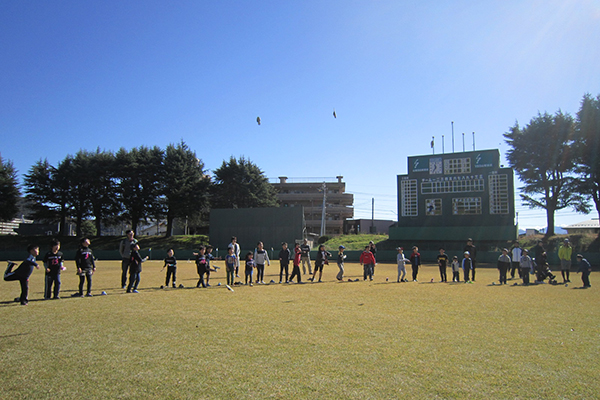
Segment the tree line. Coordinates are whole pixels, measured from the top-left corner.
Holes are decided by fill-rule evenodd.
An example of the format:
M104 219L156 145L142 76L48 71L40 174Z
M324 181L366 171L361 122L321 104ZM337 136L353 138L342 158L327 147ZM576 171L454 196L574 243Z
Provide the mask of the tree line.
M507 154L509 165L516 171L523 184L520 196L523 204L531 208L540 208L546 211L548 229L546 233L547 237L554 235L554 216L556 211L567 208L572 208L578 212L587 213L591 212L590 201L592 199L600 218L600 94L595 98L589 94L585 94L575 118L559 110L555 114L539 113L523 128L517 123L504 134L505 139L510 148Z
M177 144L170 144L165 149L143 146L129 150L122 148L115 153L98 149L93 152L81 150L74 155L68 155L54 167L46 159L36 162L24 176L24 200L34 219L45 222L58 222L60 227L59 235L66 235L67 221L75 221L77 236L81 235L83 224L87 221L93 221L97 235L101 236L103 227L124 223L130 224L135 232L142 221L167 219L167 235L170 237L175 219L186 219L192 231L206 223L210 208L244 208L277 206L276 192L258 166L243 157L226 161L210 177L201 159L183 141ZM10 162L1 162L0 181L3 202L9 203L13 208L3 207L2 220L10 220L16 215L19 196L16 174ZM5 186L11 189L10 196L4 197Z

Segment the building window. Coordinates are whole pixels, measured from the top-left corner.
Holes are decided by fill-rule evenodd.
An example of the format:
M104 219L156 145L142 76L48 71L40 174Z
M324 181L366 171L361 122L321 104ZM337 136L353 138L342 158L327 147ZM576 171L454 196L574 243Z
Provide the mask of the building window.
M453 215L477 215L482 214L482 208L481 204L482 202L480 197L472 197L468 198L452 198L452 211Z
M490 214L509 214L509 201L508 178L507 174L491 174L489 177L489 194Z
M471 172L471 158L458 158L454 159L448 159L444 160L444 174L463 174Z
M432 198L430 199L426 199L425 205L426 211L426 215L429 216L441 216L442 214L442 199L440 198Z
M404 217L418 216L418 187L416 179L411 179L409 180L402 180L400 189L401 193L401 215Z

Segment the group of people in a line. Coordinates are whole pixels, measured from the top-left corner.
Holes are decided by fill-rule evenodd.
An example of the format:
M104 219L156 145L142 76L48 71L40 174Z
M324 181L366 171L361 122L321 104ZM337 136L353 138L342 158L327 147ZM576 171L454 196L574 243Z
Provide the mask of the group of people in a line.
M551 284L557 282L549 267L546 252L541 241L534 249L535 258L529 257L529 250L521 248L516 240L511 249L503 249L497 263L500 284L506 284L510 273L512 280L517 272L525 285L530 285L529 274L536 275L535 283L543 283L547 278ZM311 248L306 238L302 243L296 243L291 250L286 242L282 242L278 257L280 265L279 283L302 283L301 264L304 275L309 274L308 281L321 282L324 267L332 256L323 244L319 245L316 258L311 266L310 254ZM140 247L133 231L127 231L126 236L120 243L119 249L122 259L121 287L128 293L137 293L141 277L142 264L149 257L141 258ZM463 271L463 282L474 283L476 272L476 249L472 239L468 239L461 262L455 255L451 262L444 248L440 248L437 258L441 282L447 282L447 269L450 264L453 282L460 282L460 272ZM49 250L43 258L45 273L44 299L59 299L61 284L60 273L65 270L63 254L58 240L52 239ZM82 238L75 257L79 286L73 297L92 297L92 277L96 269L89 238ZM34 268L40 268L36 260L39 255L39 246L30 245L27 249L28 257L15 269L16 264L9 261L4 277L4 281L20 281L21 295L14 300L26 306L28 302L28 282ZM262 242L258 242L254 251L247 252L243 258L244 285L264 284L265 265L270 266L271 260ZM199 277L196 287L210 287L210 273L217 271L218 267L210 264L214 259L212 246L201 246L198 252L193 253ZM225 257L226 283L228 288L242 281L234 282L239 276L241 263L240 248L236 237L232 237ZM406 282L406 265L410 264L412 268L412 281L417 282L422 258L416 245L407 259L402 246L397 248L398 282ZM371 241L360 255L359 262L363 269L363 279L372 281L375 272L377 248ZM572 247L569 239L565 239L558 252L564 284L570 282ZM167 269L165 283L161 288L177 286L177 260L173 249L168 249L162 270ZM577 254L578 272L582 274L583 288L590 288L591 265L581 254ZM336 262L339 270L335 278L341 282L344 278L345 246L339 245ZM292 262L291 275L288 267Z

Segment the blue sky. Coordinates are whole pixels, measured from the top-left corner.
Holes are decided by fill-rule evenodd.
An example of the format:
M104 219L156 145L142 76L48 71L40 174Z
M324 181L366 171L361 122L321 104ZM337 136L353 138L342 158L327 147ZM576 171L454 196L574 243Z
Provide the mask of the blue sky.
M472 149L472 131L477 149L499 148L503 156L507 149L502 136L516 121L525 126L539 111L577 113L583 93L600 94L600 0L560 1L258 1L62 1L58 2L2 0L0 8L0 152L23 174L39 159L47 158L53 165L81 149L115 150L143 145L163 147L184 140L204 162L207 169L215 169L231 156L246 156L264 170L267 177L344 177L348 192L355 193L355 217L371 218L371 198L375 198L375 218L397 219L396 175L407 173L407 156L431 153L430 138L436 136L436 152L440 152L443 134L446 152L451 151L451 120L455 129L455 150L462 150L462 133L466 132L466 150ZM545 213L518 206L520 227L545 227ZM565 225L589 218L568 210L557 213L557 225Z

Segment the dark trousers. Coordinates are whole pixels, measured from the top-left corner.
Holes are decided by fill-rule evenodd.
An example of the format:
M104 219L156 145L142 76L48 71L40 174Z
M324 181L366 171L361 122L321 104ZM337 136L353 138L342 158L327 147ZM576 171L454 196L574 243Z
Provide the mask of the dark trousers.
M198 271L199 276L199 280L197 284L197 287L203 286L201 287L206 288L206 285L204 279L204 275L207 273L204 271Z
M508 266L500 266L498 267L499 273L499 280L502 285L502 283L506 284L507 282L507 278Z
M252 279L253 269L252 267L246 267L245 270L245 284L252 283Z
M172 266L168 266L167 269L166 278L166 282L165 284L167 287L172 276L172 283L174 288L176 285L176 267Z
M514 262L514 260L511 264L511 269L510 274L511 272L511 278L514 278L515 276L515 271L518 271L519 277L523 277L521 275L522 273L520 267L520 262Z
M130 271L129 276L129 283L127 287L128 292L132 290L137 290L141 277L140 276L140 272L136 272Z
M418 265L412 265L412 273L413 281L417 280L418 271L419 267Z
M292 271L292 273L289 280L292 281L293 281L294 277L298 276L297 277L297 282L300 283L301 281L300 266L298 265L294 265Z
M453 282L460 282L460 275L459 271L453 271Z
M562 278L563 276L563 281L565 281L565 282L570 280L570 270L561 270Z
M49 299L53 293L54 298L59 297L59 293L61 284L60 274L46 274L45 279L45 286L44 299ZM54 286L54 290L52 290L53 284Z
M258 283L259 282L264 280L264 264L256 264L257 274L256 282Z
M289 262L284 262L286 263L281 262L280 267L280 276L279 280L281 283L283 274L284 270L285 272L285 280L287 283L289 274L288 275Z
M83 286L85 281L87 280L87 294L91 293L92 281L92 274L90 270L90 272L84 271L79 276L79 294L83 296Z
M529 280L530 268L521 268L520 271L521 276L524 285L529 285L530 281Z
M445 266L439 266L439 270L442 283L443 282L447 282L447 276L446 271L447 267Z
M470 269L465 269L463 270L464 274L464 281L467 282L471 279L469 279L470 275Z
M583 272L581 277L583 284L584 287L591 287L590 281L589 278L589 273Z
M373 278L373 264L365 264L363 265L364 271L364 280L368 279L369 277L371 281Z
M121 287L123 288L126 286L127 282L127 275L130 261L129 258L125 259L126 258L122 259L122 266L121 264L122 269L121 282Z
M6 281L19 281L21 288L21 293L19 299L20 303L22 304L27 303L28 299L28 278L25 278L25 277L18 274L5 274L4 279Z

